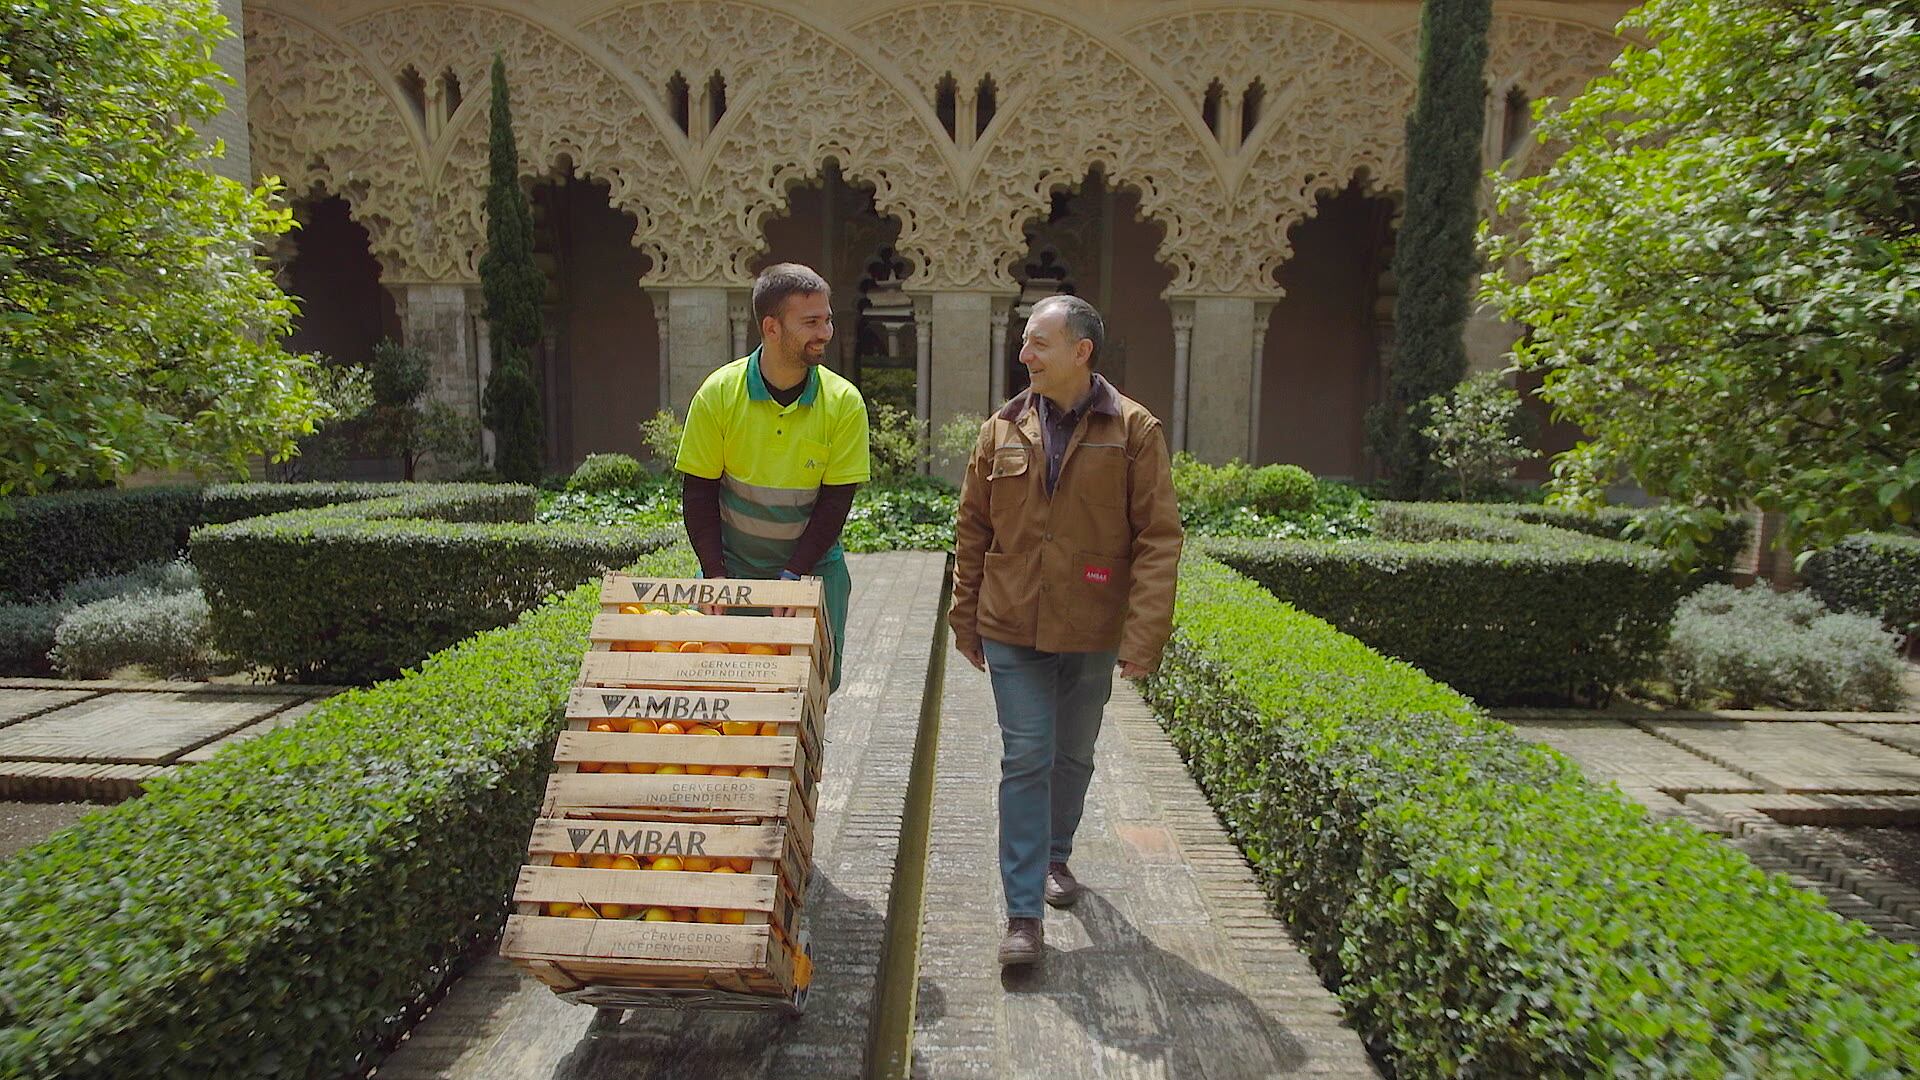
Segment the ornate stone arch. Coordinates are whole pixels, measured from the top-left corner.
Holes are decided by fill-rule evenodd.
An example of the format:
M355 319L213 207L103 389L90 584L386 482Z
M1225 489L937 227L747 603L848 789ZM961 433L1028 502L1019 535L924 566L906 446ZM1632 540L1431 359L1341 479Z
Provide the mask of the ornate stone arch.
M1167 228L1158 257L1175 267L1174 292L1196 278L1201 257L1183 247L1190 213L1202 213L1221 195L1219 154L1197 137L1195 117L1183 112L1159 76L1127 46L1051 12L1002 4L968 3L915 6L886 12L859 25L856 32L884 54L926 94L948 70L971 81L990 74L998 87L999 113L971 151L962 181L928 217L925 232L940 237L915 285L936 288L982 288L1008 292L1016 287L1008 267L1026 251L1025 226L1048 209L1053 191L1076 186L1098 165L1112 184L1139 191L1143 214Z
M409 63L432 71L453 70L470 89L464 102L429 151L423 195L437 224L431 261L446 277L473 279L484 243L489 119L488 84L492 56L498 49L507 67L522 175L544 175L565 158L583 175L608 183L610 203L638 219L635 241L658 265L662 254L652 240L670 193L686 187L684 147L674 147L656 125L664 110L660 101L568 32L512 10L472 4L425 3L384 10L350 23L344 30L392 72Z
M1530 103L1547 97L1563 103L1577 94L1594 78L1605 72L1627 42L1608 29L1576 21L1517 14L1496 13L1490 30L1488 72L1490 126L1501 122L1508 93L1518 90ZM1559 153L1560 147L1543 147L1530 138L1515 152L1509 169L1520 176L1540 172ZM1490 147L1491 165L1498 165L1501 147Z
M1238 9L1184 14L1145 22L1129 31L1129 37L1176 78L1196 102L1213 79L1241 88L1259 78L1268 95L1265 114L1238 146L1230 193L1219 214L1204 218L1194 246L1209 253L1199 287L1207 292L1270 294L1274 271L1292 254L1288 230L1316 212L1318 195L1343 189L1356 176L1375 194L1397 187L1404 165L1404 123L1415 89L1413 70L1391 43L1370 31L1295 12ZM1289 117L1312 117L1310 124L1288 124Z
M786 10L731 0L625 5L596 18L582 30L644 71L718 71L728 85L728 110L697 149L696 175L673 203L673 215L659 218L664 265L654 277L670 284L743 284L751 280L750 263L764 249L763 222L788 206L788 187L811 181L831 158L849 181L873 187L876 209L903 222L899 248L921 267L928 258L919 230L925 211L951 183L952 161L931 138L938 125L929 109L917 109L891 78L833 31ZM779 42L779 70L751 62L767 42Z
M280 177L295 198L314 193L337 195L348 201L354 219L368 231L371 249L390 279L432 279L435 268L417 258L433 229L420 212L424 199L423 136L367 56L348 41L314 23L267 7L249 10L245 31L248 68L250 153L255 175Z

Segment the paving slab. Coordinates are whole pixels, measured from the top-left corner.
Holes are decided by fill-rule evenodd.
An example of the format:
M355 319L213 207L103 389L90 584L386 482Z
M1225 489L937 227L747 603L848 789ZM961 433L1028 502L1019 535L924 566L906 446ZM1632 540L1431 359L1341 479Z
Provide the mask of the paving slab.
M1673 743L1623 721L1591 719L1548 722L1517 720L1512 725L1520 736L1552 747L1578 762L1588 776L1615 780L1623 789L1648 788L1666 791L1756 791L1755 781Z
M997 795L1000 743L987 677L957 658L947 665L939 744L912 1073L917 1078L1171 1077L1206 1080L1297 1075L1371 1077L1378 1075L1357 1034L1343 1022L1337 1001L1269 910L1265 896L1132 684L1117 681L1096 754L1096 769L1072 864L1087 891L1073 908L1046 913L1046 958L1033 970L1003 975L995 958L1005 918L997 865Z
M196 689L170 692L124 692L104 694L58 708L0 729L0 760L165 765L189 751L267 717L304 699L293 695L235 695Z
M85 690L0 688L0 728L21 720L95 696L95 692Z
M1894 723L1873 722L1869 723L1845 723L1838 725L1842 730L1909 753L1920 754L1920 725Z
M874 999L887 905L944 570L943 554L902 552L849 557L854 584L841 688L828 707L815 839L815 873L803 911L814 944L815 978L806 1016L790 1023L762 1013L632 1011L602 1018L591 1008L569 1004L491 954L460 980L373 1074L380 1080L418 1080L429 1077L470 1080L634 1080L645 1078L855 1077L861 1075Z
M1826 723L1751 723L1743 721L1683 721L1641 720L1643 729L1754 780L1764 789L1789 792L1920 793L1920 755L1906 753Z

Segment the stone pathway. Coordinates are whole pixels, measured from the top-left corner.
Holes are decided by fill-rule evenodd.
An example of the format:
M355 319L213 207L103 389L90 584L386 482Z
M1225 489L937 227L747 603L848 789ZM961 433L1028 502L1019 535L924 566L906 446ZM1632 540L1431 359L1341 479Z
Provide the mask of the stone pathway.
M204 760L225 747L295 721L339 688L298 686L0 678L0 798L39 801L65 800L118 801L135 795L145 781Z
M1521 735L1565 752L1595 781L1612 781L1656 817L1680 819L1727 839L1766 869L1787 874L1796 884L1821 894L1833 909L1859 921L1890 940L1920 944L1920 889L1883 873L1808 826L1920 826L1920 713L1804 713L1777 711L1616 711L1603 714L1576 710L1496 709Z
M807 1014L788 1024L769 1014L630 1011L617 1023L598 1022L593 1008L571 1005L489 952L373 1074L381 1080L440 1078L519 1080L607 1080L635 1078L855 1077L862 1074L904 805L944 570L944 556L927 552L851 556L854 585L842 686L830 703L816 826L815 872L805 907L817 967Z
M995 959L1004 919L997 864L996 801L1000 741L987 677L956 656L949 658L941 722L912 1076L1013 1078L1144 1077L1221 1080L1291 1075L1373 1077L1377 1074L1357 1035L1343 1023L1337 1003L1269 910L1251 873L1133 685L1116 679L1072 866L1088 891L1074 908L1046 915L1046 959L1029 974L1003 977Z

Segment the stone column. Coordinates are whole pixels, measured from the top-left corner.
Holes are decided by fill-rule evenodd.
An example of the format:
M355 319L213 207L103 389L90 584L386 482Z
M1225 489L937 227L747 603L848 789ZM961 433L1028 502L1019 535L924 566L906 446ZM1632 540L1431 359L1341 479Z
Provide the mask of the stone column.
M1250 384L1255 318L1255 299L1240 297L1198 297L1193 300L1193 327L1191 336L1184 425L1187 449L1203 460L1217 464L1247 456L1251 405L1246 396Z
M1268 332L1270 316L1275 305L1274 301L1260 301L1255 304L1254 311L1251 382L1247 452L1246 459L1250 464L1260 465L1259 448L1263 402L1264 349Z
M1186 425L1189 397L1191 344L1194 326L1193 306L1191 301L1171 300L1174 343L1173 399L1171 416L1167 418L1170 451L1177 453L1187 448Z
M1000 407L1008 398L1006 382L1007 367L1005 361L1007 353L1009 324L1014 300L1010 297L995 297L992 303L988 409L992 410Z
M727 290L722 287L700 287L668 288L669 321L668 382L670 405L683 419L695 393L708 374L732 359Z
M993 294L983 292L939 291L930 293L929 318L931 327L929 419L935 430L959 413L983 414L989 407L991 327ZM938 470L938 475L957 482L965 466L962 462Z
M751 300L749 295L736 293L729 296L728 313L732 344L730 358L744 357L750 351L749 338L749 329L752 323L751 312Z
M433 399L454 406L461 414L478 421L487 371L482 354L487 338L475 287L462 283L413 283L391 287L401 317L403 343L423 351L429 363L429 393ZM491 434L483 435L484 452L491 452Z
M931 417L932 371L932 351L931 299L925 296L914 296L912 300L913 319L916 353L915 398L915 416L923 424L929 422Z
M652 303L656 319L658 340L656 358L657 384L656 410L669 408L671 402L670 365L671 347L669 290L649 289L647 293Z

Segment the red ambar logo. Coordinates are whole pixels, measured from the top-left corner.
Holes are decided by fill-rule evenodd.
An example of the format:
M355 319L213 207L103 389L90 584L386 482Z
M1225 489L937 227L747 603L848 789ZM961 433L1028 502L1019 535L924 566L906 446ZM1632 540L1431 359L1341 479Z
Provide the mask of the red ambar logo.
M1104 585L1109 583L1111 575L1111 568L1091 565L1087 565L1084 570L1084 580L1091 584Z

